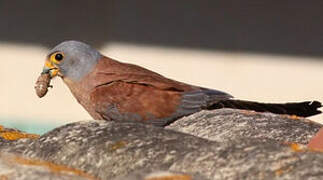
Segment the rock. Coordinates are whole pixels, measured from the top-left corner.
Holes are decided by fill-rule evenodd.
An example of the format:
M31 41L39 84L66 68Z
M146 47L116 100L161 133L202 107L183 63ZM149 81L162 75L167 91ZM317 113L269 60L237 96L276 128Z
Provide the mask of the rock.
M10 128L6 128L0 125L0 149L6 147L10 149L6 152L15 153L21 153L26 147L27 146L33 142L37 140L36 139L40 137L40 136L36 134L32 134L26 133L16 129Z
M9 180L17 180L15 179L24 180L40 180L38 179L47 180L94 180L95 178L79 170L60 165L57 165L52 163L39 160L31 159L24 158L10 153L0 153L0 179Z
M26 158L36 159L66 167L76 169L100 179L124 178L129 179L145 179L152 173L163 171L175 174L180 171L184 178L211 180L216 179L323 179L323 154L298 143L285 143L293 141L306 144L309 138L313 136L320 126L305 119L295 119L285 116L249 112L236 110L223 109L215 111L204 111L182 119L169 126L167 129L139 123L122 123L102 121L87 121L72 123L55 129L37 138L20 139L5 143L0 143L0 149L1 153L10 152L15 152ZM189 134L177 131L189 132Z
M211 140L221 142L242 137L257 138L267 138L282 142L294 142L303 144L307 144L312 137L318 132L322 125L306 119L299 117L284 115L280 115L269 113L260 113L251 111L228 109L221 109L213 111L202 111L178 120L166 127L168 129L174 130Z
M205 180L204 178L200 177L194 177L191 175L184 173L173 172L165 171L158 171L150 172L141 171L133 173L132 173L126 176L118 177L112 180Z
M25 145L23 149L19 143L18 146L9 145L0 147L1 152L18 152L30 158L36 158L82 170L103 179L110 179L117 176L126 175L139 169L152 170L168 170L170 165L175 161L180 159L188 152L193 151L201 146L207 147L210 142L207 140L169 130L159 127L155 127L138 123L118 123L102 121L87 121L69 124L56 129L27 144L21 141L18 141Z
M0 125L0 143L12 142L13 141L21 139L26 139L24 138L31 139L35 139L39 137L39 135L35 134L33 134L25 133L19 130L11 128L6 128Z

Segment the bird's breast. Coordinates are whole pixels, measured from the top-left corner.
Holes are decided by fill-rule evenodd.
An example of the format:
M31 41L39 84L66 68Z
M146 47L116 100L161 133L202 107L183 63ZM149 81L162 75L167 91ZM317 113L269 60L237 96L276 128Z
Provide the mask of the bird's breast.
M78 103L82 105L85 110L89 112L89 113L93 118L94 119L102 119L100 115L95 111L95 104L92 102L90 97L91 89L86 81L80 82L75 82L67 78L64 78L63 80L70 90L72 94L78 102Z

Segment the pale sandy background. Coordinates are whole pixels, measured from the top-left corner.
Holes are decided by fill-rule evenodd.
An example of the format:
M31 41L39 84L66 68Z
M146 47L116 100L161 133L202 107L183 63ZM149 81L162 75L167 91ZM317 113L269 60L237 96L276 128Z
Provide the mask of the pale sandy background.
M237 98L251 100L267 102L278 102L312 100L318 100L323 102L323 61L314 58L310 58L291 56L278 56L258 54L230 53L225 53L218 51L211 51L180 48L168 48L160 46L142 46L130 44L112 43L104 45L100 50L103 54L123 61L137 64L153 70L166 76L184 82L225 91L230 93ZM52 81L52 85L54 86L44 98L40 99L35 95L34 88L34 84L38 76L42 69L43 63L48 49L44 47L19 44L0 43L1 62L0 71L0 80L1 84L0 93L0 117L1 121L12 121L24 123L26 120L38 123L57 125L75 121L92 119L75 100L59 78ZM323 123L323 116L320 115L309 118L319 122Z

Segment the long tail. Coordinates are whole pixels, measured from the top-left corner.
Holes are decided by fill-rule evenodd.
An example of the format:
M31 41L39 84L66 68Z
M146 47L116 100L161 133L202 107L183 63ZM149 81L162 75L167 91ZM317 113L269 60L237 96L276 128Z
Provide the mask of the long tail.
M253 110L259 112L269 112L277 114L281 114L296 115L302 117L306 117L318 114L322 113L321 112L318 108L323 107L321 103L317 101L313 101L297 102L280 104L268 103L262 103L250 101L238 100L228 99L230 100L222 100L211 106L206 109L210 109L229 108L238 109Z

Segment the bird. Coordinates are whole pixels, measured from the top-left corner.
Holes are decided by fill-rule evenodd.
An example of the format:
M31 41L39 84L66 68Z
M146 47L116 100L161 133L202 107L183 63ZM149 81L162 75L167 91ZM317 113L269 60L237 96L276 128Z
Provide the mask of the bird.
M258 112L269 112L277 114L281 114L294 115L302 117L306 117L322 113L319 109L323 105L318 101L312 101L281 103L264 103L237 99L225 92L218 90L196 86L170 79L162 75L137 65L127 63L123 63L103 55L98 51L89 45L79 41L69 40L62 42L49 51L41 74L48 75L51 79L59 76L68 87L75 98L95 120L103 120L123 122L133 121L151 124L157 126L166 126L180 118L203 110L210 110L224 108L251 110Z

